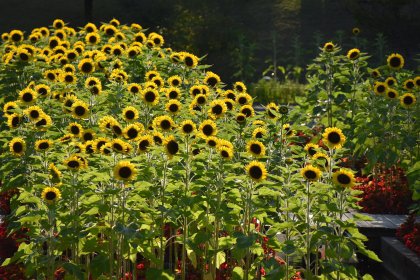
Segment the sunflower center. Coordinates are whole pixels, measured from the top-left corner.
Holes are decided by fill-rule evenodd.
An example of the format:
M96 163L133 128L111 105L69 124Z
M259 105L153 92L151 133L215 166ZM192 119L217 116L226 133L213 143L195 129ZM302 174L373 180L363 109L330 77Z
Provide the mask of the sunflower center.
M117 125L113 125L112 128L115 134L120 135L122 134L122 129Z
M95 43L97 40L96 36L90 36L89 39L90 44L91 43Z
M76 54L73 52L71 52L67 54L67 58L71 60L72 60L76 58Z
M54 39L50 41L49 44L50 48L53 49L57 46L58 46L58 41Z
M160 123L160 125L163 130L167 130L171 128L171 123L170 121L165 119L166 120L162 120Z
M405 96L403 99L404 104L409 105L411 105L414 101L412 97L410 96Z
M143 151L147 150L147 149L150 144L148 140L143 140L139 142L139 149Z
M348 175L344 174L339 174L337 177L337 181L341 184L345 185L350 183L351 181L350 177Z
M135 94L139 92L139 88L136 86L134 86L130 88L130 92L134 94Z
M257 132L255 135L256 138L262 138L263 136L261 132Z
M230 155L229 154L226 150L222 150L221 152L221 156L225 158L229 158Z
M49 148L49 143L47 142L41 142L39 145L39 149L44 150Z
M174 86L178 86L180 83L180 81L176 79L172 80L172 85Z
M317 173L315 171L311 170L306 170L305 173L304 172L306 178L310 180L312 180L316 178L317 177Z
M74 77L71 75L66 75L65 77L65 81L68 83L70 83L74 81Z
M225 102L226 106L228 110L232 110L233 108L233 104L230 102Z
M86 142L87 141L93 140L93 134L91 132L87 132L83 134L83 138Z
M263 173L262 169L258 166L253 166L249 169L249 173L252 178L256 179L260 179L262 177Z
M206 102L206 98L203 96L199 96L197 99L197 103L200 104L204 104Z
M95 85L96 86L93 86L90 90L92 94L97 95L98 95L100 91L99 92L99 88Z
M47 93L47 89L45 88L39 88L38 91L39 94L42 95L46 95Z
M87 62L83 63L81 67L81 71L85 73L89 73L92 72L93 68L93 66L90 62Z
M20 57L21 60L26 61L30 58L29 57L26 53L20 53L19 57Z
M331 51L333 49L333 45L332 44L328 44L325 46L326 50Z
M395 98L396 96L395 92L391 91L389 93L388 91L388 96L391 98Z
M341 138L339 134L339 133L333 131L329 133L327 138L329 142L336 144L340 142Z
M17 153L21 153L23 150L23 144L20 142L15 142L13 145L13 151Z
M55 76L56 77L54 73L48 73L47 76L48 79L52 81L55 80Z
M216 115L220 115L223 111L223 107L219 104L218 104L212 107L212 113Z
M114 143L113 146L114 149L118 151L122 151L123 150L123 146L122 145L118 143Z
M215 77L209 77L207 80L207 84L208 84L213 87L215 87L218 81Z
M39 111L35 110L31 110L30 113L31 118L36 119L40 116L40 115Z
M11 122L12 126L12 127L16 127L20 122L20 117L16 116L14 117L13 117Z
M175 91L170 91L168 95L170 99L176 99L178 97L178 93Z
M357 58L359 54L357 51L354 51L350 53L350 58L353 59Z
M75 114L78 116L84 116L86 112L86 109L82 106L76 106L74 110Z
M48 200L54 200L57 196L57 194L53 191L49 191L45 194L45 198Z
M240 116L237 116L236 120L238 121L236 122L241 122L245 121L245 116L243 115L239 115Z
M131 168L127 166L124 166L119 169L118 173L121 178L125 179L129 178L132 174L132 172Z
M414 82L410 81L409 80L406 84L406 88L411 89L414 87Z
M67 165L68 165L68 167L72 168L76 168L80 167L80 162L76 160L73 160L69 161Z
M316 150L312 147L311 146L308 150L309 155L312 156L316 154Z
M169 106L169 110L174 113L178 111L179 108L178 105L174 104L172 104Z
M275 118L276 116L270 111L274 109L270 108L269 109L268 111L267 111L270 118Z
M137 137L139 132L138 133L137 129L133 128L130 128L127 132L127 137L128 135L129 139L133 139Z
M33 97L32 93L28 92L24 93L22 96L22 100L25 102L31 102L33 99Z
M218 144L217 143L215 140L211 139L212 140L208 140L207 144L212 147L214 147Z
M119 56L117 55L121 55L122 51L121 50L117 48L118 49L114 49L113 52L113 54Z
M151 91L149 91L145 93L145 98L146 102L150 102L151 103L155 101L156 97L155 93Z
M390 65L393 67L399 67L401 65L401 61L399 57L392 57L390 60Z
M99 140L96 144L97 149L100 150L100 149L106 142L102 140L100 142Z
M187 133L191 133L193 131L193 127L192 125L187 123L188 124L185 124L182 128L183 132L189 134Z
M192 58L188 56L184 58L185 65L189 67L192 67L194 64L194 62Z
M207 124L205 125L204 125L202 130L205 135L208 136L212 135L214 131L213 127L211 125Z
M17 33L14 33L11 37L11 39L15 42L17 42L21 40L21 35Z
M37 127L42 126L47 124L46 118L45 120L44 118L39 121L35 123L37 124L35 124Z
M252 115L252 111L248 108L245 108L241 110L241 114L242 113L248 117L250 117Z
M238 103L242 105L245 104L246 104L247 100L247 98L245 97L241 97L238 99Z
M179 149L179 146L177 142L172 140L168 142L166 146L169 154L173 155L177 153Z
M162 141L161 137L157 136L154 136L153 138L155 143L160 144L162 144Z
M250 148L251 152L258 155L261 154L262 150L261 146L259 144L253 143L255 144L251 144Z
M125 117L129 120L130 120L134 119L135 115L136 114L132 111L130 110L125 113Z

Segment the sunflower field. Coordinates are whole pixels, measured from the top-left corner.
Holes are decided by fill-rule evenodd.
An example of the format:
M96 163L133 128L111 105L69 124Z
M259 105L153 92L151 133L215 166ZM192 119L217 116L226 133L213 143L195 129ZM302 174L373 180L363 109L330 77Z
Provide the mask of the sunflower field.
M365 218L356 212L352 218L344 219L344 214L359 208L353 159L367 157L370 161L363 167L373 169L377 162L401 162L407 166L418 166L418 128L415 124L420 77L402 69L405 60L398 54L389 55L388 64L378 69L368 68L365 55L356 48L341 56L339 46L327 42L309 69L307 93L294 107L273 103L268 104L263 112L254 111L253 100L244 83L226 84L193 54L164 47L164 37L137 24L125 25L114 19L99 26L90 23L76 30L57 18L50 27L34 28L30 34L15 30L2 34L0 74L0 103L3 109L0 118L0 169L1 191L13 193L10 203L11 213L6 219L8 235L18 235L16 254L1 260L3 267L22 266L18 279L320 279L372 279L370 275L360 275L355 265L360 254L380 262L378 257L363 244L368 239L357 230L356 220Z

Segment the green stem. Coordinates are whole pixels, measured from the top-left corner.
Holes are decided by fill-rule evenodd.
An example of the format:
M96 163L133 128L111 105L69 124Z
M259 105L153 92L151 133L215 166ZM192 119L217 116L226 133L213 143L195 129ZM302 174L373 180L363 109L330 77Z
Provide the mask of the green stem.
M307 190L306 188L307 194L307 199L306 218L307 231L306 236L306 268L305 279L310 279L311 277L311 271L310 267L311 261L310 255L311 251L310 240L311 239L310 234L310 183L308 180L306 183Z

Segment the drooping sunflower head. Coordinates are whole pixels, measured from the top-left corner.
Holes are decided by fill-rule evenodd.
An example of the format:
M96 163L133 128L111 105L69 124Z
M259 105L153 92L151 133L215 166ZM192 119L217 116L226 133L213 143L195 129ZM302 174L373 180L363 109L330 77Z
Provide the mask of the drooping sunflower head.
M62 174L60 170L56 167L54 163L51 163L49 166L48 171L49 169L49 176L53 183L56 183L61 181Z
M51 140L47 139L40 139L35 142L35 150L38 151L46 151L50 149L52 147L53 143Z
M341 129L334 127L329 127L327 128L326 128L322 136L323 136L322 140L324 144L328 146L331 149L340 149L346 140L346 138L342 132Z
M320 169L311 165L306 165L305 167L301 169L300 173L303 178L308 181L316 181L320 179L322 175L322 173Z
M137 109L135 107L131 106L127 106L127 107L123 109L122 113L123 119L127 121L130 122L137 120L139 117L139 113Z
M114 177L118 180L125 181L129 181L133 180L136 176L137 170L134 164L128 161L119 161L115 166L113 170L114 172Z
M289 123L287 123L283 125L284 135L288 137L294 136L296 132L296 131L292 129Z
M277 118L277 115L279 111L279 106L272 102L266 106L266 111L267 115L270 119L274 119Z
M326 52L330 52L334 51L336 46L331 42L328 42L324 44L323 49Z
M166 111L171 114L175 115L179 113L181 109L182 105L181 102L176 99L170 99L165 106Z
M350 60L354 60L358 58L359 58L360 54L360 50L356 48L352 48L354 49L349 50L347 54L347 58Z
M163 142L163 146L165 147L166 152L169 157L171 157L177 154L179 150L179 145L174 136L173 135L169 135L171 136L166 137Z
M49 204L53 204L58 201L61 197L61 193L59 189L55 187L48 187L44 188L41 194L41 196L46 203Z
M18 108L19 110L19 106L16 102L12 101L8 101L10 102L5 103L3 107L3 112L6 116L8 115L12 115Z
M252 155L252 156L259 157L265 156L266 150L266 149L263 143L257 140L250 140L249 142L248 140L247 146L246 148L248 153Z
M414 106L416 102L416 98L414 94L410 93L406 93L400 97L400 103L404 108L408 109Z
M215 100L214 100L210 103L210 107L208 111L209 116L215 119L221 117L226 113L227 109L226 103L223 100L217 99Z
M211 87L216 87L219 83L220 85L221 80L219 75L215 74L214 72L208 71L207 73L206 71L206 76L204 78L204 83L210 86Z
M195 123L191 120L184 120L179 126L180 131L185 135L191 135L195 133L196 131L196 127Z
M317 153L317 149L319 149L319 145L318 145L314 143L309 143L305 145L304 149L308 154L308 155L312 157L313 156Z
M350 188L354 186L355 184L355 179L354 175L351 171L346 169L340 168L339 170L334 172L332 176L332 181L333 179L334 184L344 187L348 187Z
M404 64L404 59L401 54L396 53L392 53L394 54L389 55L387 59L387 63L390 68L396 70L403 68Z
M22 122L23 120L22 116L16 113L12 113L14 114L7 115L7 124L9 128L14 129L18 128Z
M245 168L247 175L254 181L259 182L265 180L267 176L267 171L265 166L264 163L256 161L251 161Z
M9 149L13 156L18 157L22 156L25 154L26 148L26 143L24 139L20 137L14 137L9 143Z
M213 136L217 134L217 127L215 122L211 120L206 120L202 122L199 127L199 130L203 136L205 138L209 136Z
M415 83L413 79L408 79L406 80L405 80L403 84L405 89L410 90L414 89L415 85Z

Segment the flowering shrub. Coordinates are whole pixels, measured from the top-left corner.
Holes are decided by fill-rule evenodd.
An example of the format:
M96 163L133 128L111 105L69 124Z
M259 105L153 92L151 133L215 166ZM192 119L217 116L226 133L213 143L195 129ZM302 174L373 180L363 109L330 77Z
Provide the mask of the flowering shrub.
M408 214L408 208L413 202L411 198L412 197L412 193L408 186L408 182L404 172L401 168L393 166L392 168L379 167L375 169L375 174L367 177L357 177L356 179L360 184L353 188L364 192L360 196L361 200L357 204L362 207L363 212L369 213L400 214Z
M19 194L12 197L9 231L14 232L26 227L28 239L20 243L16 253L4 261L3 265L23 263L27 277L39 279L176 279L282 279L315 278L358 278L358 273L347 260L360 252L378 261L377 255L365 248L366 237L359 233L354 220L343 220L344 214L356 206L355 178L351 169L341 167L341 158L348 155L348 150L342 147L350 140L338 126L321 127L311 143L305 135L312 128L291 123L290 108L273 103L268 104L264 113L256 114L245 84L239 81L228 86L193 54L163 47L165 42L161 34L149 33L138 24L125 25L114 19L99 26L89 23L78 31L58 19L49 27L34 28L28 35L17 29L2 35L0 74L3 108L0 125L0 158L2 191L17 189ZM327 248L321 259L318 253L320 247ZM322 138L322 145L314 144ZM292 259L304 260L296 264ZM277 238L281 232L283 241Z
M412 250L419 256L420 256L420 223L416 223L416 214L414 213L410 215L409 215L407 219L397 230L396 235L405 245L407 247Z

